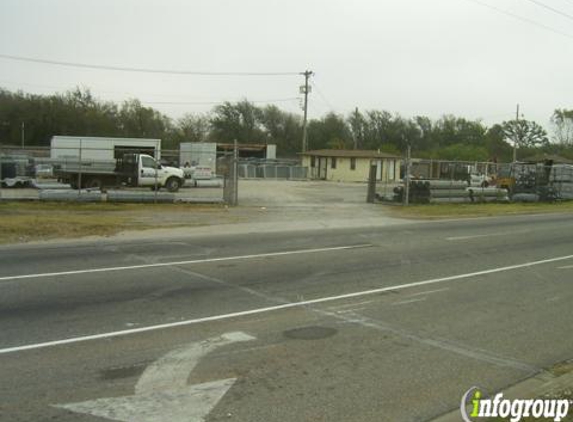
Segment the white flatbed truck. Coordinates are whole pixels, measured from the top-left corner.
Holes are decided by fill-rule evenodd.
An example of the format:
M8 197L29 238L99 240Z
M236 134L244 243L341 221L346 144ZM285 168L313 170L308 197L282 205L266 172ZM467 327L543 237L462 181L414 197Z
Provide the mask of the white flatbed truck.
M144 154L123 154L121 158L116 159L115 161L103 160L77 161L64 161L53 165L53 174L60 182L69 183L72 188L100 188L125 186L130 187L149 187L153 189L165 188L170 192L176 192L185 183L185 175L182 169L162 165L151 156Z

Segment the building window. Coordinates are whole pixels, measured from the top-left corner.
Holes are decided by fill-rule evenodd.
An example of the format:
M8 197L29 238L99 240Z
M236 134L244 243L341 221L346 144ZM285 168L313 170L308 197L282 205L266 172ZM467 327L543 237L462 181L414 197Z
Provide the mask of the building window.
M331 167L332 169L336 169L337 163L337 159L336 157L332 157L331 160Z
M311 168L314 168L315 166L315 156L311 156L310 159L310 164Z
M356 158L350 158L350 170L355 170L356 168Z

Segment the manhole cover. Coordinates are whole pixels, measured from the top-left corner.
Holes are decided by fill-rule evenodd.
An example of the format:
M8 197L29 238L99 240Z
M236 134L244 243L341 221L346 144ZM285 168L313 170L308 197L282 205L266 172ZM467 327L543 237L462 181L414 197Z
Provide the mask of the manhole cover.
M124 378L128 378L140 375L144 370L147 364L136 364L136 365L125 367L108 368L100 371L100 378L104 380L112 380Z
M333 328L316 326L305 327L297 328L285 331L284 334L287 338L295 339L308 340L316 340L325 338L333 336L337 333L337 330Z

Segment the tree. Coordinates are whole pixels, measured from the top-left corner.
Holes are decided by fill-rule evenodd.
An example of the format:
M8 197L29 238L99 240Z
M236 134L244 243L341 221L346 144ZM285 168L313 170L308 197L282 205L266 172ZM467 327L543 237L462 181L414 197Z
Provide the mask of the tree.
M227 102L214 108L213 112L213 116L211 120L212 134L216 142L223 142L228 143L236 140L240 143L264 143L265 136L260 126L261 110L256 107L253 103L244 100L234 104Z
M482 146L476 146L467 144L454 144L442 149L440 152L439 158L447 160L468 161L478 161L483 162L488 160L488 152L486 148Z
M261 108L260 121L269 144L276 144L281 154L293 155L301 150L302 130L302 122L300 116L280 110L276 105L269 105L262 109Z
M211 124L209 115L205 114L194 114L188 113L178 120L176 124L176 132L175 137L178 144L182 142L203 142L207 141L210 133L210 128Z
M171 122L168 117L151 108L143 106L139 100L132 99L123 103L119 112L120 128L123 136L132 137L155 138L162 138L171 128Z
M464 144L476 146L483 145L484 138L486 131L485 126L479 121L471 121L463 118L450 115L446 115L434 123L432 130L432 142L434 149L456 144Z
M353 142L357 149L362 149L364 143L365 131L365 121L364 117L358 110L356 107L355 111L350 114L347 120L352 137Z
M496 124L487 130L485 137L485 146L489 155L488 160L500 162L508 162L512 160L512 147L506 141L506 135L501 124Z
M336 113L331 112L321 119L314 119L309 122L308 129L309 149L344 149L351 148L352 144L352 136L349 128L344 118Z
M551 120L552 125L554 129L554 139L559 143L564 146L573 146L573 110L561 109L556 109L553 114Z
M512 140L518 148L532 148L540 146L546 146L549 142L546 131L534 121L522 120L514 120L510 121L506 121L501 124L505 135L508 139Z

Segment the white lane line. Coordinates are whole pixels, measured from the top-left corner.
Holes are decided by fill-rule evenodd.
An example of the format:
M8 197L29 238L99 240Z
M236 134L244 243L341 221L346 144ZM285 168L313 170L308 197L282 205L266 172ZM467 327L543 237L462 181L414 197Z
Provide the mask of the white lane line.
M220 321L234 318L271 312L310 305L330 302L338 300L360 297L392 291L465 279L486 275L504 272L551 263L573 259L573 255L552 258L480 271L438 278L363 291L284 304L254 309L175 322L111 332L52 341L0 349L0 354L4 354L76 343L94 340L105 339L171 328L193 325L207 322Z
M356 308L343 310L335 311L336 314L340 314L353 313L367 309L366 307L362 307L360 308Z
M433 294L441 292L451 290L448 288L441 288L443 289L438 289L426 291L419 292L407 296L409 297L413 297L426 295Z
M415 299L406 300L398 302L392 303L392 306L398 306L403 305L425 301L426 299L424 296L423 298L419 298Z
M369 304L374 302L374 300L367 300L369 301L364 301L356 303L342 304L344 305L330 307L329 309L336 311L336 310L340 310L346 308L350 308L362 305Z
M165 262L115 267L97 268L80 270L45 273L31 274L0 277L0 281L41 278L59 276L121 271L150 268L186 265L239 260L244 260L293 255L320 253L344 250L372 247L372 244L359 244L355 245L333 247L297 250L246 255L233 256L216 258L210 258L194 260Z
M450 237L444 238L449 241L466 240L477 238L491 237L502 236L506 236L513 235L518 233L522 234L523 233L527 233L530 231L528 230L519 230L521 231L505 232L500 232L485 234L472 235L462 236Z
M567 269L572 269L573 267L573 265L568 265L570 266L565 266L558 267L556 268L564 270Z

